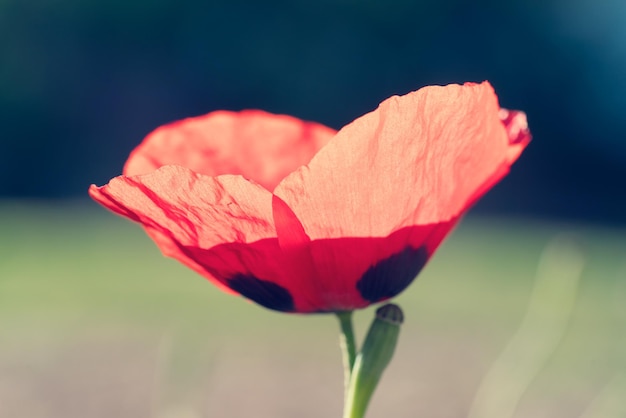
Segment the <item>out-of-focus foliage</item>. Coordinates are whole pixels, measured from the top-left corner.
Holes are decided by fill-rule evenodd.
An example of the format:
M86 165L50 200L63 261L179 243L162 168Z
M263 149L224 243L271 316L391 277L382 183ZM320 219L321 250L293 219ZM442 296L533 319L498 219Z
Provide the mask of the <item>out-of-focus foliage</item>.
M287 315L266 310L239 297L225 294L174 260L162 258L142 230L93 206L89 212L76 205L29 205L4 202L0 209L0 416L27 418L68 417L244 417L329 417L341 415L342 372L337 320L329 315ZM626 241L623 230L469 218L442 247L416 281L397 300L406 317L395 355L370 406L371 417L466 417L479 386L522 323L523 338L516 337L513 363L500 376L500 397L522 383L524 392L516 409L515 418L577 418L588 409L587 418L623 417L602 412L623 405L626 288L624 284ZM547 274L545 246L564 230L573 234L583 251L585 263L568 325L554 327L555 316L562 316L563 304L572 305L572 292L544 281L539 307L531 298L539 261ZM553 355L543 359L528 387L526 366L548 346ZM361 341L374 312L355 312L357 335ZM557 256L556 261L575 264L568 269L579 269L580 261ZM530 330L526 309L534 305Z

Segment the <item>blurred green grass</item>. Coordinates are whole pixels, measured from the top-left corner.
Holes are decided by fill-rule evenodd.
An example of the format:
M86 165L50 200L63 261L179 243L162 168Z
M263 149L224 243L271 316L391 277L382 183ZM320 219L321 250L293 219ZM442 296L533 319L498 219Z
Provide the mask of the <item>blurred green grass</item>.
M341 369L336 320L328 315L299 316L274 313L222 292L174 261L163 257L140 228L86 202L47 203L7 201L0 203L0 400L5 397L5 411L0 405L0 416L110 416L115 404L121 409L116 416L205 416L189 412L209 408L211 416L241 416L240 403L227 400L229 384L238 389L244 379L249 391L260 391L263 379L274 379L276 405L269 395L261 398L255 416L294 416L292 409L309 402L310 416L331 416L341 403ZM372 415L416 416L415 410L424 410L428 417L464 416L480 378L517 328L525 312L539 259L546 245L556 236L567 232L579 243L585 255L585 266L576 305L567 333L557 352L528 391L520 416L576 416L619 369L624 371L626 231L610 228L469 216L447 241L415 282L397 300L407 316L397 355L372 405ZM83 357L86 365L102 361L104 369L117 370L114 382L151 387L131 401L120 396L104 401L91 399L90 379L108 381L102 370L84 376L68 363ZM83 408L93 405L92 414L75 414L57 397L41 401L47 412L23 408L39 395L38 380L52 380L69 392L82 389ZM311 393L293 397L286 404L280 391L293 386L293 372L303 379L298 390ZM122 376L130 369L122 364L137 357L146 363L136 377ZM362 335L372 315L371 309L357 314L358 335ZM4 376L13 392L2 389ZM265 375L257 382L249 376Z

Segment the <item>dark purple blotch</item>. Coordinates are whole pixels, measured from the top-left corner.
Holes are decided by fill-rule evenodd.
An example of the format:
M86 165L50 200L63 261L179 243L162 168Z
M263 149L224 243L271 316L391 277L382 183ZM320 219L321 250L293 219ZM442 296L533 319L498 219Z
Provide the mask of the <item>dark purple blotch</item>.
M357 283L356 288L364 299L373 303L396 296L406 288L415 278L425 265L428 259L428 252L424 245L418 248L407 247L400 252L380 261L368 269Z
M295 310L293 298L289 291L283 287L275 283L268 281L259 279L253 275L245 274L237 274L226 283L234 291L266 308L278 311L288 312Z

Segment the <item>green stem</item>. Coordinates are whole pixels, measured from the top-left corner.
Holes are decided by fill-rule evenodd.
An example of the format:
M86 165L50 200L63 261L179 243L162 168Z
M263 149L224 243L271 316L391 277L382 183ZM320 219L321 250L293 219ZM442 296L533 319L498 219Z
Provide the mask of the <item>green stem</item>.
M341 330L340 341L340 345L342 350L342 354L344 367L344 379L346 394L350 381L351 373L355 362L356 354L356 346L352 321L352 311L344 311L342 312L337 312L336 314L339 320Z

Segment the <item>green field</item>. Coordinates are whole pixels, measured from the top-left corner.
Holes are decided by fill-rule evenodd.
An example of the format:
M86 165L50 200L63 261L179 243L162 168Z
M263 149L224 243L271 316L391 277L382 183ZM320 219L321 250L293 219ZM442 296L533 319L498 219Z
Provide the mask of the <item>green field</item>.
M342 371L336 319L326 315L302 316L275 313L214 289L208 282L162 255L138 227L86 202L30 203L6 201L0 204L0 418L67 417L178 417L340 417L342 397ZM397 299L407 315L395 357L371 405L369 417L466 417L481 381L522 322L535 281L538 263L547 244L564 233L582 249L584 268L573 311L562 339L527 387L516 409L515 418L621 417L614 394L626 385L626 230L469 216L446 242L414 284ZM358 332L361 337L373 313L371 309L356 314ZM541 332L523 342L528 352L541 343ZM553 295L555 307L562 303Z

